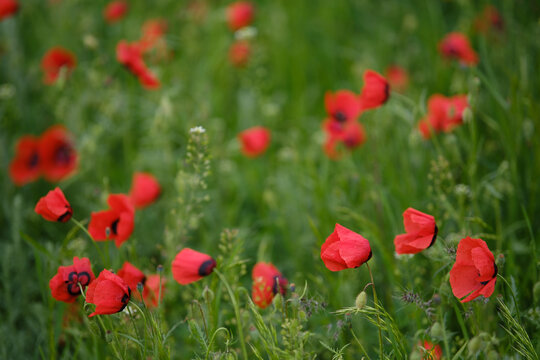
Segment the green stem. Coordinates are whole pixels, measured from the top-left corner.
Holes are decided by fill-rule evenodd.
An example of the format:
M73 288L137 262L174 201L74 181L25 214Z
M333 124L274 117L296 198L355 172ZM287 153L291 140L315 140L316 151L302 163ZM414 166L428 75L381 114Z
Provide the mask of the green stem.
M99 255L102 262L105 266L106 267L108 267L108 262L105 262L103 254L101 250L96 242L85 226L80 222L74 218L72 216L71 221L79 228L88 236L95 247Z
M381 322L378 307L377 309L378 301L377 295L376 293L374 281L372 273L368 263L366 261L366 264L370 277L372 285L372 288L375 306L377 313L378 332L379 342L380 359L384 359L383 352L383 343L381 326Z
M231 299L231 302L233 306L235 313L238 331L238 335L241 346L244 359L247 360L248 358L243 332L238 303L235 295L233 291L228 282L222 273L218 270L214 268L213 272L214 271L226 288Z
M502 275L498 274L498 277L502 279L508 287L510 289L510 293L513 300L517 316L519 322L521 322L521 318L520 314L517 300L514 294L514 292L510 284L509 283Z

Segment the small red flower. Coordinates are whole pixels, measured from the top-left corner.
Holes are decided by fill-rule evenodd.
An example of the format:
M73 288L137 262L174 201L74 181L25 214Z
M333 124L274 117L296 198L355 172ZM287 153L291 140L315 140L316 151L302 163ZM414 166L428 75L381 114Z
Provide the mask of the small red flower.
M132 294L138 294L137 287L139 283L145 284L146 278L145 274L140 270L130 263L125 261L121 269L117 273L118 276L123 279L125 283L129 286Z
M246 65L249 59L251 51L251 47L248 41L235 41L231 46L228 53L229 57L229 62L236 67L242 67Z
M333 94L328 91L325 95L325 106L329 119L325 120L328 124L327 129L332 134L338 135L342 132L345 125L356 120L356 118L361 114L361 107L356 94L347 90L340 90Z
M37 179L41 173L41 169L39 155L39 139L36 137L28 135L29 136L24 136L19 139L16 146L16 154L9 167L9 173L12 180L17 186L22 186Z
M145 53L156 47L158 43L162 41L165 34L167 32L168 26L167 22L163 19L152 19L147 21L143 24L142 31L142 36L138 43L140 50Z
M267 307L272 301L275 295L279 293L285 296L288 282L276 268L273 264L269 263L259 262L254 267L252 273L253 284L252 291L252 298L254 303L259 307L263 309Z
M86 294L86 302L96 305L95 311L88 316L90 317L102 314L113 314L122 311L129 302L131 295L131 291L128 285L117 275L105 269L101 272L96 280L91 283Z
M230 29L234 31L247 26L251 24L253 20L254 14L254 7L251 2L245 1L238 1L233 3L228 6L226 11L227 19Z
M166 279L162 277L161 280L161 293L159 289L160 279L160 275L151 275L147 277L147 278L143 292L143 298L147 307L151 308L152 307L156 307L159 305L158 301L158 297L161 296L161 300L162 302L165 290Z
M266 128L260 126L256 126L245 130L238 134L238 138L241 143L242 147L242 151L245 156L253 158L258 156L264 153L268 147L271 139L271 135L270 131Z
M403 68L397 65L391 65L386 70L386 77L391 88L396 91L401 93L405 91L409 84L409 77L407 71Z
M0 21L15 14L18 10L19 5L17 1L15 0L0 0Z
M469 41L465 35L461 33L457 32L453 32L448 34L443 38L439 44L439 50L443 57L450 59L455 59L460 61L462 65L470 66L478 64L478 56L476 52L471 48Z
M328 269L332 271L338 271L350 268L356 268L366 262L371 258L372 254L369 241L360 235L336 223L334 231L326 240L321 249L321 258Z
M397 235L394 240L395 248L397 254L416 254L427 248L431 247L434 243L436 239L438 231L434 217L412 208L407 208L403 214L404 223L406 234Z
M161 188L156 178L152 175L148 173L144 173L140 172L135 174L134 175L130 192L129 196L132 200L135 207L138 208L143 208L151 204L157 200L161 193Z
M364 86L359 97L359 101L361 110L374 109L384 104L388 100L390 93L390 87L387 80L380 74L372 70L366 70L363 75L364 81Z
M211 274L216 265L216 261L210 256L206 254L198 252L189 248L183 248L176 256L172 263L172 271L174 279L179 283L183 285L186 285L199 280L208 275Z
M46 85L50 85L54 83L57 79L59 75L62 68L66 68L69 74L76 66L76 58L74 54L68 50L61 47L53 47L46 53L42 59L41 63L41 67L44 72L44 78L43 80Z
M425 360L440 360L442 357L442 350L440 346L434 344L429 341L425 340L422 345L422 342L418 343L418 347L419 349L422 353L422 359Z
M72 216L73 211L71 206L65 197L61 189L57 187L53 190L48 192L48 194L39 200L35 207L35 212L40 215L45 219L49 221L65 222L69 221Z
M446 97L440 94L433 94L428 100L428 113L426 117L419 122L419 129L425 139L430 138L432 133L437 133L442 131L449 132L463 123L463 112L468 106L467 95L458 95L451 97Z
M127 13L129 9L129 6L127 2L122 0L114 1L107 4L103 11L103 15L105 19L108 23L114 23L119 21L124 18Z
M56 275L50 280L49 285L53 297L57 300L69 303L74 302L81 292L79 284L84 287L87 286L93 282L95 278L91 268L91 264L88 258L83 258L73 257L73 265L59 267Z
M338 132L331 128L336 123L328 118L323 125L327 135L327 139L323 147L325 152L330 159L338 159L343 155L335 149L340 145L343 145L347 150L352 150L361 145L365 142L366 138L365 132L363 126L357 122L351 122L343 126Z
M91 213L91 219L87 229L95 241L115 240L116 247L120 247L130 236L134 227L134 209L131 200L127 195L121 194L110 194L107 201L111 209Z
M474 23L474 27L476 31L482 33L486 33L492 29L500 31L504 31L504 21L497 8L492 5L487 5L482 12L476 19Z
M143 87L150 90L156 89L160 87L160 82L155 76L147 67L143 59L141 48L137 43L130 44L125 41L120 41L117 46L116 50L117 60L129 70L132 74L136 76Z
M462 300L460 302L467 302L472 300L481 295L488 298L493 293L498 271L493 255L483 240L468 237L461 240L457 247L456 261L450 272L450 284L454 295Z
M76 170L77 164L77 154L72 142L70 133L62 126L57 125L51 127L44 133L41 136L39 144L39 158L41 162L41 167L44 175L47 180L53 182L57 182L71 175Z

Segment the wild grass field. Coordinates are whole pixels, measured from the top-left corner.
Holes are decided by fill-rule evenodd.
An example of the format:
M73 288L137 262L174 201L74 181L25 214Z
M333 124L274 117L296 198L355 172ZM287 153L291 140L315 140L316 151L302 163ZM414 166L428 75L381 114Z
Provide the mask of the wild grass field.
M538 256L540 225L540 3L532 0L499 1L431 0L252 0L248 8L231 8L233 1L209 0L171 1L126 1L106 10L107 0L0 0L0 359L537 359L540 352L540 288ZM36 204L57 186L65 196L48 203ZM398 248L393 240L405 232L406 248ZM74 258L87 258L92 267L74 265ZM464 36L445 45L443 38L452 33ZM132 179L139 173L148 174L139 184ZM408 219L408 207L422 212ZM256 126L262 132L241 133Z

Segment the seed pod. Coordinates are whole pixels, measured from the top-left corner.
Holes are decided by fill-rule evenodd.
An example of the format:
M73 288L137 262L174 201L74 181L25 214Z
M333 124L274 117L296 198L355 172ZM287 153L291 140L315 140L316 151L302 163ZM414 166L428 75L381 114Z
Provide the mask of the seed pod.
M355 303L357 309L361 309L366 305L367 301L367 295L365 291L360 292L356 298Z

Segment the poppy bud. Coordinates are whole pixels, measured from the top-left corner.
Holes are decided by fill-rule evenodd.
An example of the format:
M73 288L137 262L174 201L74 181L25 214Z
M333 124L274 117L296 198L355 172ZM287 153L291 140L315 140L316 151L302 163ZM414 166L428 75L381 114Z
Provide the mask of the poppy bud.
M206 300L208 303L213 301L214 297L214 292L207 286L205 286L202 293L203 298L206 299Z
M275 295L272 301L275 308L277 309L281 309L283 303L281 294L279 293Z
M367 301L367 295L365 291L361 291L356 298L355 303L357 309L361 309L366 305Z
M71 219L72 213L72 209L69 203L66 199L61 189L57 187L53 190L48 192L48 194L40 199L36 205L35 212L41 215L45 219L49 221L66 222Z
M172 272L175 280L182 285L186 285L199 280L208 275L211 274L216 265L216 261L210 256L206 254L198 252L189 248L183 248L176 256L172 263Z
M435 322L431 328L430 333L431 337L438 340L442 340L444 337L444 330L442 326L439 322Z
M298 312L298 316L301 321L305 321L307 318L306 312L302 310L301 310Z
M360 235L336 223L334 231L326 240L321 249L321 258L327 268L331 271L338 271L350 268L356 268L366 262L371 258L372 254L369 241Z
M474 356L476 354L484 348L484 343L482 339L478 336L476 336L471 339L467 345L468 351L470 356Z
M117 275L105 269L100 274L89 286L86 296L86 302L92 304L96 305L95 311L88 316L91 317L101 314L112 314L122 311L129 302L131 295L131 291L128 285Z
M489 351L486 356L486 360L495 360L499 359L499 354L493 349Z

